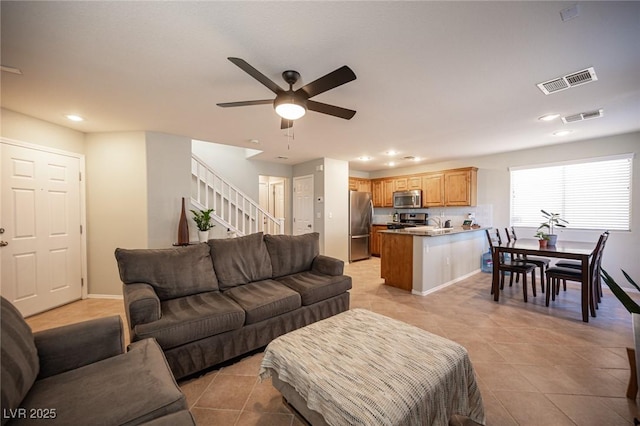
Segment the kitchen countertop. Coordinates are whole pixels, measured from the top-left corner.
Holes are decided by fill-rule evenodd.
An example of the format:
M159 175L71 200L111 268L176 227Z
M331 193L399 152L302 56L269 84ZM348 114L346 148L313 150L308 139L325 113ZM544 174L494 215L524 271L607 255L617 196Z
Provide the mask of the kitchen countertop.
M492 228L486 227L470 228L468 229L460 227L433 229L427 229L427 227L415 227L413 228L409 228L390 230L383 230L378 232L382 233L397 234L411 236L433 237L456 234L480 231Z

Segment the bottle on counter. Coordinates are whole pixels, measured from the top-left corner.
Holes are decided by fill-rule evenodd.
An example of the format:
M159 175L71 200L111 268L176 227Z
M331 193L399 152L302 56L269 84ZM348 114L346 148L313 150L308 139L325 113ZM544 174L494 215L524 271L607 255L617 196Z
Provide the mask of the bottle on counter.
M393 222L398 222L399 220L399 216L397 210L395 213L394 211L393 218Z

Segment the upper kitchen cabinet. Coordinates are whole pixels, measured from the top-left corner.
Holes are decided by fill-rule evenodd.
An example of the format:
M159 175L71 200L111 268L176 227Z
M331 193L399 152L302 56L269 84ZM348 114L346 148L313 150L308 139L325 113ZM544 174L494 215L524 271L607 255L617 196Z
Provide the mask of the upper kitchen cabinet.
M355 178L349 177L349 189L354 191L365 192L372 192L372 185L371 180L362 178Z
M374 207L393 207L393 193L395 189L395 179L386 179L375 179L371 181L372 189L372 195Z
M477 203L477 168L472 167L463 169L449 170L444 172L444 192L445 198L444 202L445 206L475 206Z
M422 203L423 207L431 207L444 206L445 201L444 190L445 192L444 177L444 173L437 172L439 173L432 173L422 176Z

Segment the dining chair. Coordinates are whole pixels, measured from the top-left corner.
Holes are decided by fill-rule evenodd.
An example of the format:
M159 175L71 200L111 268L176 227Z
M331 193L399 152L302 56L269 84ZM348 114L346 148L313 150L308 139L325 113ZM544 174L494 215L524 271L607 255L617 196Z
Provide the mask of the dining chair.
M595 292L594 293L597 299L597 303L601 303L602 293L602 284L601 275L598 270L593 286ZM554 266L559 267L565 268L569 268L581 270L581 262L572 260L565 259L557 262ZM603 233L607 233L607 238L604 239L603 244L607 241L609 232L608 230ZM604 250L604 245L603 245L602 250Z
M540 269L541 285L541 290L544 294L545 271L549 266L551 260L543 257L539 257L523 255L517 259L527 262L535 264ZM505 232L509 243L512 240L517 241L517 236L515 230L513 226L509 228L505 227Z
M595 316L595 312L601 299L601 285L600 276L602 255L609 235L608 230L601 234L594 250L592 259L589 264L589 280L591 285L590 292L591 296L589 302L592 315ZM582 270L574 267L561 267L555 266L547 269L546 274L546 289L547 293L545 303L549 307L549 299L555 301L555 297L559 292L560 283L562 283L566 292L566 280L582 282Z
M510 281L509 286L513 286L514 275L516 275L516 283L520 275L522 275L523 299L526 304L527 300L527 273L531 272L532 288L533 296L536 297L535 269L537 265L519 260L507 259L502 254L498 265L493 264L493 268L498 268L500 275L500 289L504 289L504 280L506 272L510 272ZM495 247L502 244L500 234L498 229L496 229L495 238L491 236L490 230L485 230L492 255L494 254ZM492 287L492 294L493 292L493 285Z

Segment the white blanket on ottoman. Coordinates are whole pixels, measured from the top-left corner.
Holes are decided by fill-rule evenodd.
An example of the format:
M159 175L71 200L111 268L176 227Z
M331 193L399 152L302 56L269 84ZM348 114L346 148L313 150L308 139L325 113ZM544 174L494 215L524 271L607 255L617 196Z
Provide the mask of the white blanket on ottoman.
M323 415L329 425L447 425L450 417L456 414L466 416L478 423L486 424L482 400L466 349L458 344L410 325L363 309L354 309L296 330L274 340L267 346L260 372L261 379L269 378L271 370L277 372L279 379L291 385L307 402L309 408Z

